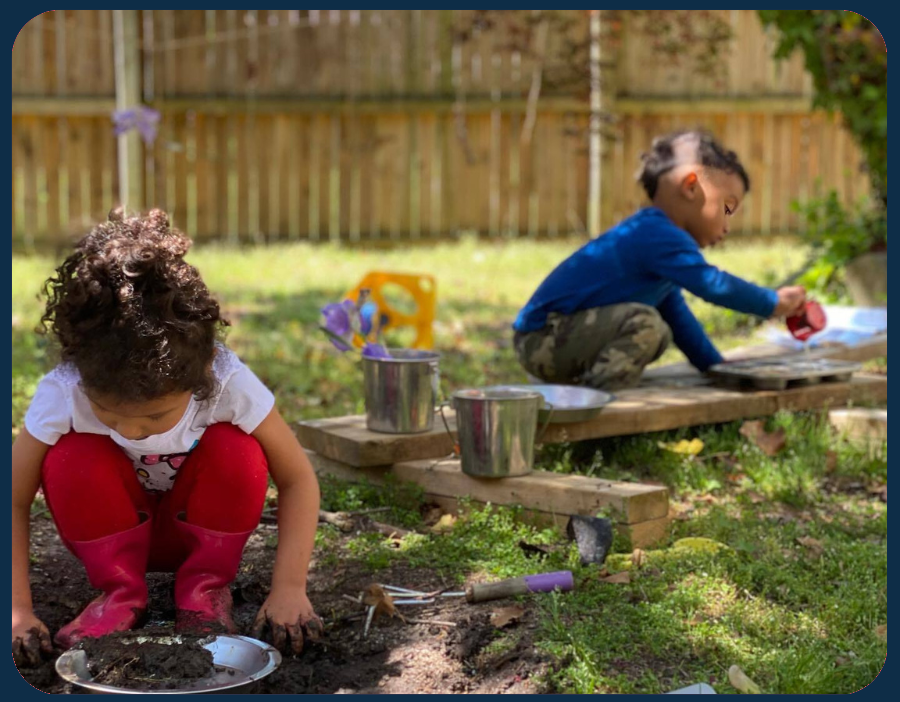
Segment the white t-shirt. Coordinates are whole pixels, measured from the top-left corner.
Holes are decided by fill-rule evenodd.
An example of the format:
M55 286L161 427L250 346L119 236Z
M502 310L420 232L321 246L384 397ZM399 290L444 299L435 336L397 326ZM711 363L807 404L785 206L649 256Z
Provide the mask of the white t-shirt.
M219 344L213 365L217 386L216 393L205 401L197 401L192 397L181 420L170 431L141 440L128 440L99 421L92 412L89 402L80 385L80 375L72 364L60 364L41 380L25 417L25 427L30 434L43 443L54 445L62 435L72 431L110 436L132 460L139 479L145 489L152 492L164 492L170 490L178 470L208 426L227 421L249 434L253 432L274 407L274 395L233 352Z

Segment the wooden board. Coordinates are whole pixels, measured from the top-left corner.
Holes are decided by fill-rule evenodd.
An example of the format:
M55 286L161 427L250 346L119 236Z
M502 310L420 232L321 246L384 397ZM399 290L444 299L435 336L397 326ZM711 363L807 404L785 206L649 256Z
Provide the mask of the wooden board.
M609 510L619 523L630 525L668 517L668 490L663 486L605 480L586 476L538 471L523 476L495 479L475 478L462 473L458 458L409 462L378 468L357 468L308 452L317 473L355 481L365 479L375 484L382 483L388 476L419 485L427 495L454 499L465 496L479 502L503 505L516 505L552 515L594 515L601 510Z
M353 466L367 467L372 466L384 466L405 461L446 456L452 453L453 443L438 417L432 431L420 434L395 435L372 432L367 429L365 414L300 422L294 426L297 437L304 447L325 457ZM448 418L453 418L449 428L455 433L455 417L453 412L446 412Z
M707 386L693 386L674 388L639 388L619 393L617 401L609 406L595 419L588 422L549 426L543 440L552 443L652 432L705 424L723 423L747 418L773 415L780 411L796 411L843 406L849 403L887 401L887 378L882 376L859 374L849 382L823 384L777 391L746 392Z
M689 379L663 387L643 387L617 392L617 400L591 421L567 424L549 425L542 438L543 443L556 443L643 433L771 415L777 412L843 407L849 403L882 402L887 401L887 377L859 373L850 382L825 384L779 391L745 392L699 384L703 379ZM366 429L364 415L339 418L314 420L297 423L295 430L303 446L324 456L354 466L375 466L447 456L452 452L452 443L439 419L431 432L414 435L394 435L371 432ZM455 418L452 412L446 412L450 428L455 434Z
M647 548L655 546L667 539L672 520L669 516L634 524L615 523L615 529L617 534L627 539L632 548ZM556 526L560 531L564 531L569 520L569 515L553 514L534 510L524 509L520 514L520 518L523 522L543 527L550 526ZM426 494L427 499L441 507L445 512L456 514L461 513L460 502L459 498Z
M829 413L829 420L838 432L852 438L856 438L883 441L887 441L887 409L852 408L848 409L834 410Z

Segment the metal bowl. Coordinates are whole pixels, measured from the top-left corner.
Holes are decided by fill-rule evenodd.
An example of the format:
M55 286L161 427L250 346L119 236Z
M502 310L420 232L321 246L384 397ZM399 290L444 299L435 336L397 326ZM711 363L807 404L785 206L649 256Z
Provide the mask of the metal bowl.
M615 396L607 392L591 388L578 386L551 384L496 385L490 389L497 389L504 388L539 392L544 397L545 405L539 411L538 421L542 423L560 424L587 421L598 416L604 407L615 400Z
M221 693L247 693L252 691L258 681L269 675L281 664L282 656L277 650L265 643L252 638L234 635L212 636L203 646L212 653L214 666L226 669L193 682L189 687L182 689L126 689L94 682L88 666L87 654L84 650L72 649L59 656L56 663L56 671L65 681L94 693L108 694L184 694ZM179 636L136 636L132 639L123 639L123 644L152 642L178 646L183 641Z

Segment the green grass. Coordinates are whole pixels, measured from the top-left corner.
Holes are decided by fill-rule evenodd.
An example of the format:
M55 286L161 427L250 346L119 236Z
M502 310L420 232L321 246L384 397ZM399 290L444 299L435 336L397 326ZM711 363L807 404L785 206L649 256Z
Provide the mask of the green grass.
M347 558L358 559L375 571L398 561L437 570L450 583L474 576L495 578L566 568L576 572L576 592L533 597L529 605L541 610L535 645L558 658L547 681L557 690L571 692L662 692L702 680L727 693L727 667L737 663L766 692L851 693L872 681L884 663L887 645L873 630L886 622L886 505L867 494L868 485L886 483L886 450L876 458L838 438L814 415L782 415L769 419L767 428L786 430L786 449L770 458L741 436L735 424L543 448L537 457L541 468L625 480L655 480L667 484L684 519L675 521L670 541L649 554L642 569L629 566L621 541L608 563L610 572L628 568L632 581L624 586L600 582L596 566L580 567L575 550L555 530L523 525L514 508L470 508L448 534L415 533L396 544L374 534L355 537L344 549L330 526L318 530L319 568L328 568ZM363 412L360 371L353 359L336 354L317 328L319 307L337 299L371 269L431 273L438 281L437 347L442 353L442 392L485 383L525 381L512 353L510 322L539 282L578 242L484 244L471 240L408 251L361 251L300 245L241 250L201 247L190 254L234 323L227 341L276 392L281 410L289 420ZM50 363L44 342L31 332L42 310L34 295L53 267L50 259L13 257L13 436L18 432L31 392ZM420 524L421 491L408 485L353 485L323 479L323 506L334 511L387 506L377 519L410 528ZM800 266L806 252L788 242L734 243L708 255L715 264L757 282L772 284ZM723 349L746 343L753 329L746 317L691 299L695 312ZM715 556L669 548L678 538L703 535L730 546ZM659 448L658 443L696 437L704 442L704 451L692 460ZM550 545L550 554L539 560L527 557L518 542ZM510 645L513 629L491 645L500 650ZM821 544L821 554L797 541L806 536ZM682 360L676 351L668 351L663 361Z

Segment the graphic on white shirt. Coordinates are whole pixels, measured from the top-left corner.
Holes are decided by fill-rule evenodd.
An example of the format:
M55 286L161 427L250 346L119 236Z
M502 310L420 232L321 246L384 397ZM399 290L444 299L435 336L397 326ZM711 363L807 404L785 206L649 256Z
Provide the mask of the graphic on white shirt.
M181 467L191 452L198 444L200 440L196 440L187 452L172 454L158 454L142 455L140 459L141 467L136 468L136 473L144 488L150 491L165 491L174 481Z

